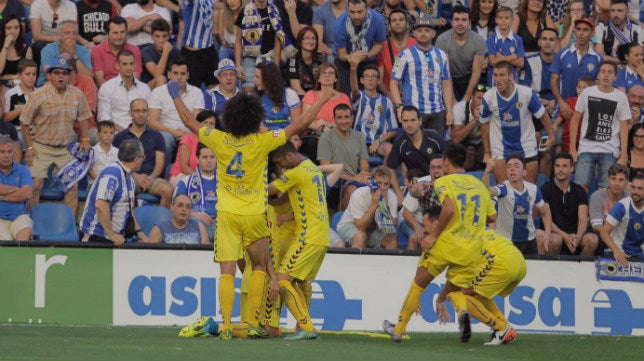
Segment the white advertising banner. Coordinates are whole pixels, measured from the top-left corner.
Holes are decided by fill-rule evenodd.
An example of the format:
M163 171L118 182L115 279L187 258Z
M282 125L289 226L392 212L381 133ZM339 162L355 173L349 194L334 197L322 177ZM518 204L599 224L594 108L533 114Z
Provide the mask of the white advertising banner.
M528 261L527 277L507 299L496 298L497 302L511 324L519 331L594 334L644 335L644 284L633 282L597 280L594 262ZM217 292L219 269L212 261L212 251L144 250L114 250L113 323L117 325L185 325L193 322L202 315L209 315L220 321ZM383 319L395 320L414 275L418 258L411 256L396 256L328 254L313 286L311 315L318 328L326 330L379 330ZM442 275L428 286L421 300L421 312L413 317L407 331L440 332L457 332L457 324L438 325L433 302L445 281ZM294 327L294 320L290 316L283 319L284 326ZM234 322L239 320L238 296L233 314ZM475 331L487 331L487 326L478 323L473 326ZM242 281L239 272L234 283L238 293Z

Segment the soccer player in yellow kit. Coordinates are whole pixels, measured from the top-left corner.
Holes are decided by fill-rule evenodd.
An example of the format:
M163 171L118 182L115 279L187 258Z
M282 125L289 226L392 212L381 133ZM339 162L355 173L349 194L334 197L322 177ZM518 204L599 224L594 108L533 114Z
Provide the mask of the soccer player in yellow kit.
M299 331L285 338L289 339L316 339L317 335L312 323L304 294L300 291L294 282L304 282L314 280L325 256L329 243L329 220L326 199L326 182L323 174L313 162L296 151L292 143L288 142L271 153L271 159L279 166L286 169L280 177L269 185L269 194L274 194L288 192L289 200L293 209L296 222L296 233L297 238L289 247L277 271L280 289L280 295L299 325Z
M214 261L220 264L221 274L219 281L219 302L223 320L220 330L220 338L226 340L232 339L231 318L235 295L234 286L234 277L236 270L236 263L242 256L243 249L248 253L253 269L251 274L248 297L248 315L255 315L248 320L248 337L269 337L269 333L259 326L259 309L262 303L265 284L270 275L269 295L274 300L277 296L279 287L268 252L269 234L266 216L267 200L267 164L269 152L283 144L293 135L306 129L322 106L334 95L336 91L325 91L319 101L311 109L292 120L291 124L284 129L270 132L258 133L260 124L264 119L264 110L260 98L255 95L240 94L230 99L227 103L222 116L226 124L226 132L201 126L181 100L177 82L169 82L167 88L183 124L199 137L200 141L209 147L216 154L219 185L217 189L218 205L217 227L214 243Z
M496 212L487 188L475 177L464 173L464 164L466 156L466 149L461 144L450 144L444 152L444 168L447 175L436 180L434 186L442 207L435 232L427 236L429 245L421 255L415 277L404 301L396 326L387 320L383 321L383 328L392 338L393 342L400 342L411 316L416 310L421 296L428 284L447 268L446 277L451 283L448 293L467 287L476 274L475 268L481 252L483 232L487 223L496 221ZM466 304L459 304L461 312L458 317L462 341L466 342L471 335L470 319Z

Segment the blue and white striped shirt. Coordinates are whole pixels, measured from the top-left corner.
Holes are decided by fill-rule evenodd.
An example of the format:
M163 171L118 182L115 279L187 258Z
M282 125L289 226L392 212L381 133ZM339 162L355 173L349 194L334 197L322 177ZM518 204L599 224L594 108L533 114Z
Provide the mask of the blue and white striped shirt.
M393 105L390 99L380 93L374 98L370 97L362 89L352 105L355 110L355 120L354 129L365 134L367 146L371 144L385 134L398 128L398 124L396 118Z
M514 242L526 242L535 239L534 211L534 207L540 207L545 203L541 191L535 184L524 181L524 189L521 193L511 186L510 181L506 180L501 184L495 187L499 192L497 201L498 215L496 227L496 231Z
M102 171L90 189L82 216L80 222L80 228L83 233L108 238L105 231L99 221L96 210L96 199L108 201L110 205L111 225L113 231L117 233L123 234L130 214L130 211L134 205L135 189L133 178L130 173L119 161L115 164L107 167Z
M214 0L189 0L183 2L183 10L184 30L182 42L184 46L200 49L211 47L213 44L213 22Z
M504 38L497 29L495 33L489 35L486 42L487 48L486 56L494 55L499 53L503 56L509 56L516 53L519 58L525 57L523 42L522 38L510 31L507 37ZM493 86L493 66L488 65L487 83L489 86ZM513 68L514 79L519 79L516 69Z
M219 84L215 88L206 90L204 92L204 101L205 109L212 110L217 116L221 118L225 104L230 99L223 95L219 90ZM239 94L239 90L238 88L233 96Z
M445 110L445 105L443 101L442 88L442 81L451 79L450 75L448 58L444 51L438 48L433 46L427 51L420 49L417 44L400 52L393 66L391 78L401 83L401 88L403 96L402 101L404 105L412 105L417 106L421 114L431 114L441 112Z

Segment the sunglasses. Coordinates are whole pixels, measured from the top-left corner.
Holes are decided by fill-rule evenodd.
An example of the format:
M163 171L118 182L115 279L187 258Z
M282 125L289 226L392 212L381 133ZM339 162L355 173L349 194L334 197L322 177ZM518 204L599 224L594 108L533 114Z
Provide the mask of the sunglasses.
M488 86L483 84L477 84L476 89L478 91L486 91L491 89L492 88Z
M58 23L57 23L59 16L57 13L54 13L53 16L53 21L51 26L53 30L54 29L57 28Z

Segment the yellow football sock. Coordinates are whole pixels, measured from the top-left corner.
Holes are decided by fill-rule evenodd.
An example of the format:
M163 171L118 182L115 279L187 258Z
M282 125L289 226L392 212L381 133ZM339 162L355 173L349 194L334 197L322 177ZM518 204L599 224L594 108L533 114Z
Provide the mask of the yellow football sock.
M253 270L250 278L247 305L248 308L247 313L248 318L247 323L256 327L259 325L260 313L261 312L260 308L265 298L266 280L268 276L265 272L258 270Z
M248 317L247 316L248 307L247 302L247 292L241 292L240 295L240 310L241 322L247 322Z
M310 307L312 295L312 287L310 281L302 281L295 284L297 285L297 289L301 292L306 303L308 309L310 310Z
M238 338L248 338L248 324L246 323L235 323L231 325L231 329L233 334L233 337Z
M451 302L456 311L457 318L463 311L468 311L467 302L467 296L460 291L452 291L454 292L450 292L447 296L447 299Z
M472 296L465 296L467 299L467 309L471 316L485 324L496 331L500 320L478 300Z
M300 327L306 331L313 331L314 327L311 321L309 313L304 300L299 295L291 283L286 280L279 281L280 287L280 293L282 298L290 312L293 314Z
M499 309L497 305L493 300L477 294L472 297L480 302L491 314L495 316L496 320L496 327L491 327L496 331L504 331L507 327L507 320Z
M398 334L402 334L405 332L407 324L412 315L416 310L421 296L425 289L420 287L413 281L406 297L404 301L403 306L400 312L398 322L396 325L394 333Z
M234 284L234 279L233 275L227 274L223 274L220 276L218 289L219 295L219 299L223 323L222 324L222 329L229 329L231 326L231 319L234 301L235 297Z

